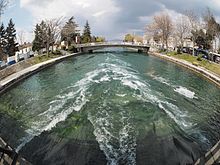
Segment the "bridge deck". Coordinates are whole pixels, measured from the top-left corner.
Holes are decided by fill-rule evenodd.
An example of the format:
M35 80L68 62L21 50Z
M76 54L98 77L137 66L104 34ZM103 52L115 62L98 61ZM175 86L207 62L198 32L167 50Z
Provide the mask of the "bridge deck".
M105 42L101 43L92 43L80 44L76 44L75 47L76 49L77 47L78 51L83 52L92 52L93 50L105 48L114 47L131 48L139 50L137 51L140 52L148 52L148 51L150 47L150 46L142 44L138 44L122 42Z

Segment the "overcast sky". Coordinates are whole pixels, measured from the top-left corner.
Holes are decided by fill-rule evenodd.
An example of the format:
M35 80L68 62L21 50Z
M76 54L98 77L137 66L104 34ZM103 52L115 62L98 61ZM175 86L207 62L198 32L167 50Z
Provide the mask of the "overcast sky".
M59 17L63 16L68 17L74 16L81 29L84 25L87 19L89 21L93 35L97 35L106 37L108 39L121 39L126 33L143 34L145 25L150 22L154 14L164 10L168 12L171 16L176 17L178 14L187 9L192 9L200 13L206 9L206 6L210 8L216 16L219 21L220 19L220 0L11 0L13 1L9 8L5 12L2 18L3 22L6 24L11 17L15 21L17 31L25 31L27 40L32 40L32 32L36 23L43 19L47 19Z

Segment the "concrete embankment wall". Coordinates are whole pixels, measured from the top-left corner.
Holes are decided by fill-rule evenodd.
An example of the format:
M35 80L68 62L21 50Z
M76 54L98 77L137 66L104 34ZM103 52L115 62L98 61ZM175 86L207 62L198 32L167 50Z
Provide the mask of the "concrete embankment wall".
M22 61L13 65L9 66L8 67L1 70L0 71L0 81L9 76L10 75L11 75L24 69L33 65L31 62L34 60L32 59L28 59L24 61Z
M215 84L219 87L220 87L220 76L216 75L216 74L211 72L204 68L193 65L193 64L186 61L185 60L177 59L176 58L165 55L159 53L153 52L149 52L150 55L156 56L165 60L168 60L169 61L177 64L184 67L185 68L189 69L201 75L209 80Z

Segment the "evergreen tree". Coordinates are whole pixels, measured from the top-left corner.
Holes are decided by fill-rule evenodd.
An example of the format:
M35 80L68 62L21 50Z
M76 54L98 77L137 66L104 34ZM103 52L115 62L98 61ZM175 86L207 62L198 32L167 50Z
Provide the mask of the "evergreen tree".
M0 27L0 60L3 60L5 58L6 54L6 33L3 23Z
M9 56L14 56L16 51L18 51L18 43L16 41L16 31L14 26L16 25L13 22L11 18L8 25L8 26L6 30L6 43L7 41L6 48L6 52L8 55Z
M33 41L33 45L32 50L35 51L40 51L43 47L43 43L42 36L40 36L41 34L41 29L40 25L37 24L35 28L34 34L35 32L35 37Z
M61 34L61 41L67 41L68 45L72 45L70 44L73 43L75 41L75 37L78 35L79 31L80 30L77 30L78 26L79 25L75 22L74 17L71 17L66 23L62 29Z
M91 33L90 26L87 20L86 22L86 26L85 24L82 37L82 41L83 43L87 43L91 42L92 36L91 38Z
M34 51L38 51L42 49L42 48L46 48L47 54L49 57L49 50L50 46L52 46L53 45L55 41L53 32L50 26L44 21L40 22L42 23L36 25L35 32L35 38L33 42L33 49Z

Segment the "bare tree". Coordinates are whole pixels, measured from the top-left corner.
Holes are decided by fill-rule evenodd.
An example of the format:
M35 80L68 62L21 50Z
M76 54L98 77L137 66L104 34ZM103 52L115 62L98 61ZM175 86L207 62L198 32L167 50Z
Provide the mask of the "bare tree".
M211 39L212 51L214 51L214 42L215 44L215 48L216 46L216 37L220 36L219 35L219 25L216 21L216 19L214 15L208 7L204 13L203 14L204 28L206 31L207 36L208 34L210 41Z
M62 29L61 32L61 40L63 41L67 41L68 45L70 45L75 41L75 37L77 36L79 32L78 28L78 24L76 22L74 17L72 16L66 23Z
M186 16L184 15L180 15L182 16L179 16L175 24L175 35L179 41L179 43L182 49L184 43L184 39L188 37L189 37L191 29L190 28L190 24Z
M0 23L1 21L1 17L3 13L4 15L4 11L9 4L9 0L0 0Z
M196 14L195 13L193 10L186 10L184 13L184 14L188 19L190 26L189 26L190 28L192 41L193 43L193 54L194 56L194 52L195 42L196 38L195 35L192 34L197 31L200 27L200 23L199 16Z
M34 42L33 40L33 45L34 49L39 51L40 50L43 48L46 48L47 55L49 56L50 47L52 47L52 51L53 53L53 48L55 43L59 41L60 37L61 30L64 22L63 19L65 18L61 17L59 18L42 21L41 22L40 24L36 24L35 31L34 30L35 35Z
M153 21L152 23L148 25L146 29L153 34L157 34L157 36L160 36L162 43L162 45L163 49L165 44L167 49L168 49L168 40L172 33L173 27L172 21L170 17L167 13L166 13L163 12L159 14L154 16Z
M53 48L55 43L59 41L61 37L61 31L64 23L64 19L65 18L61 17L60 18L48 20L46 20L47 29L49 30L48 33L48 37L47 35L48 41L49 46L52 46L52 51L53 53Z
M23 45L25 41L25 32L22 30L18 32L17 35L17 42L20 44L18 45Z

